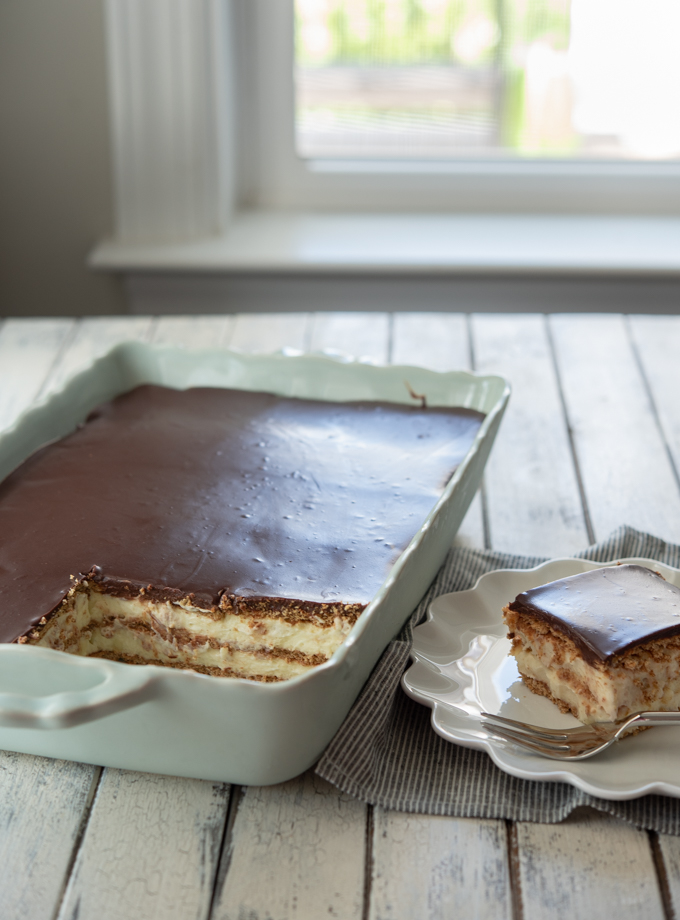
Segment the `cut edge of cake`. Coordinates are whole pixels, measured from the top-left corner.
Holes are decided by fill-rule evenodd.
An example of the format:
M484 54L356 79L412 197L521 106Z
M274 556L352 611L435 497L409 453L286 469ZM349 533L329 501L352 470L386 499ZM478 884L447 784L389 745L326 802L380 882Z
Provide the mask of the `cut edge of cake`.
M94 571L84 575L72 577L72 586L62 602L17 642L50 648L86 657L101 657L133 664L157 665L192 670L213 676L243 678L268 682L286 680L304 673L329 660L349 634L366 605L358 604L324 603L265 597L238 597L224 593L209 607L191 594L184 595L178 590L139 585L129 581L104 577Z

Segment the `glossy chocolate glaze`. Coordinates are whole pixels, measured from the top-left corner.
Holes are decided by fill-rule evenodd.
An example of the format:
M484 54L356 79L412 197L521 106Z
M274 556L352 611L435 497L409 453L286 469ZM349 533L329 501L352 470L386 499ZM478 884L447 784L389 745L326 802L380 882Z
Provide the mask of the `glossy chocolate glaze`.
M282 398L261 393L205 388L180 391L144 385L98 408L76 432L36 453L0 485L0 642L14 641L57 606L70 588L70 577L99 567L104 582L160 587L195 596L201 606L216 604L221 592L243 597L278 597L318 603L368 603L439 497L448 480L472 444L484 416L471 410L409 407L386 403L334 403Z
M566 634L580 649L585 659L605 661L654 639L661 639L680 634L680 590L649 569L635 565L617 565L594 570L555 581L520 594L509 606L513 611L533 615Z

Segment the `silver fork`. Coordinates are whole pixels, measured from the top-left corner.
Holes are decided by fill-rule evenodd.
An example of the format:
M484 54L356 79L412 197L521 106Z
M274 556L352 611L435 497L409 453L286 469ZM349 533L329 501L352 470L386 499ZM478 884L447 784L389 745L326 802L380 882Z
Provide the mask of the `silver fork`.
M584 760L601 752L617 741L631 729L657 725L680 725L680 712L644 712L638 713L620 722L584 724L570 729L552 729L533 725L484 712L481 713L484 727L495 737L509 742L531 751L553 759L568 761Z

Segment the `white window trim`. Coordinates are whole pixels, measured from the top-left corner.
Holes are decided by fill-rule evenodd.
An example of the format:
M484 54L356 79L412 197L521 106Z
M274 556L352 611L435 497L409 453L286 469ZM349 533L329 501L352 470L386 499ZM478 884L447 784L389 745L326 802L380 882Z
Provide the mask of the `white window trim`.
M371 273L439 275L452 271L460 275L535 275L639 276L680 273L680 221L676 218L519 215L311 214L259 211L246 211L236 215L228 233L189 242L139 243L119 240L101 244L91 261L96 268L166 271L174 269L189 272L249 271L325 273Z
M225 232L232 216L235 197L235 153L231 128L233 93L228 50L231 44L229 0L105 0L115 211L115 238L129 243L191 240Z
M509 159L426 162L390 161L306 161L296 156L294 148L294 92L292 80L281 79L281 74L292 74L294 62L292 0L248 0L249 19L241 26L249 31L248 42L257 49L256 91L257 139L259 174L251 182L254 189L251 199L259 208L293 210L330 210L364 212L534 213L647 214L680 214L680 163L553 161Z
M277 78L292 67L292 0L106 0L116 221L114 238L99 245L91 257L92 267L117 270L256 271L524 272L678 274L680 270L680 165L674 164L615 164L502 162L439 164L419 173L417 164L330 163L303 163L293 152L292 82ZM254 60L246 43L254 38L259 50Z

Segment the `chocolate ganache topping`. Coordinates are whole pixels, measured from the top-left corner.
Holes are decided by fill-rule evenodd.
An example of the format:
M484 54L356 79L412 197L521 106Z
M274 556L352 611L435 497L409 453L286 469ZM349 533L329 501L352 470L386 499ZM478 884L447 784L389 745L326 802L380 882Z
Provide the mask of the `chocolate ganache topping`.
M194 594L197 605L211 607L223 592L243 597L274 597L321 603L368 603L441 494L473 442L484 415L467 409L424 408L385 403L337 403L279 397L264 393L208 388L181 391L144 385L96 409L78 430L32 455L0 485L0 642L10 642L23 635L59 604L71 586L71 577L94 571L108 588L149 585L183 595Z
M649 569L636 565L617 565L593 570L555 581L520 594L509 606L514 611L531 615L548 623L571 638L587 660L605 661L647 642L680 634L680 589Z

